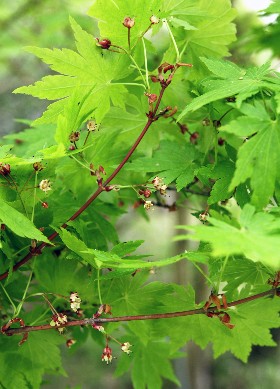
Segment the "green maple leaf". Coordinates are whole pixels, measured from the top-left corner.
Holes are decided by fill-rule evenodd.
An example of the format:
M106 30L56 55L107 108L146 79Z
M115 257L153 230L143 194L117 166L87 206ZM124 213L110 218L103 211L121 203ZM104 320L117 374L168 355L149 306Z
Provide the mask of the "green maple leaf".
M277 80L272 77L267 77L270 67L270 63L267 63L258 68L256 67L245 69L240 68L230 62L216 59L201 58L201 60L215 76L215 77L206 80L201 83L205 93L200 96L195 98L183 111L179 116L177 120L179 121L189 112L194 111L212 102L228 97L237 95L236 103L239 108L243 100L260 92L261 90L266 89L279 92L280 86Z
M233 190L230 191L229 188L232 178L234 170L234 165L229 161L222 161L217 165L213 166L213 165L206 166L199 169L197 176L200 180L202 175L204 180L205 181L209 183L208 179L215 179L216 181L213 186L209 197L207 201L209 205L228 199L232 194ZM204 176L206 176L207 180L205 180Z
M265 14L278 13L280 13L280 1L278 0L272 0L271 4L264 10Z
M268 298L266 299L259 299L239 306L234 309L230 309L227 311L231 318L231 322L236 326L231 330L222 325L222 331L213 331L213 335L212 340L213 344L214 356L217 357L227 351L231 351L235 356L246 363L253 345L264 346L276 346L269 329L273 328L277 328L280 326L280 322L278 313L280 308L280 303L278 298Z
M232 329L228 329L217 317L210 318L203 314L192 315L173 319L173 324L171 328L167 326L168 320L163 320L155 322L155 331L160 332L171 339L170 351L174 351L183 346L187 341L192 340L203 349L210 343L213 343L214 356L217 357L226 352L229 351L242 361L246 362L253 345L270 346L276 345L272 338L269 329L280 327L280 321L278 313L280 305L280 300L276 298L272 298L260 299L228 309L226 312L230 315L230 322L236 326ZM174 294L167 294L165 298L162 302L165 311L179 311L192 310L201 307L204 303L196 306L194 291L191 286L184 287L173 284ZM176 320L176 332L174 329L174 320Z
M66 375L61 365L60 351L58 345L65 342L55 331L46 331L41 333L37 332L30 333L26 342L19 348L17 344L18 343L18 339L5 338L1 346L9 350L0 359L1 367L1 371L6 373L1 375L0 382L6 388L16 389L17 388L27 388L40 389L42 381L42 376L50 370L55 370L61 374ZM12 370L10 365L14 365ZM18 361L14 364L15 359Z
M170 345L163 341L155 341L151 340L145 344L141 343L141 339L138 339L133 350L135 357L133 358L132 377L133 385L135 389L158 389L162 388L162 379L165 378L179 385L181 385L174 373L170 359L173 356L170 352Z
M25 216L10 205L2 199L1 202L0 214L0 218L1 222L5 224L9 228L16 234L22 237L25 237L48 243L50 243L46 236L43 235L41 231L37 229L33 223Z
M156 150L152 158L146 157L137 159L126 167L127 170L140 171L158 173L164 180L165 184L169 184L174 181L176 181L176 186L178 191L181 189L193 180L197 166L194 162L196 155L196 151L193 145L185 143L180 143L173 141L162 141L159 146L158 150Z
M199 56L216 57L221 57L229 55L227 46L236 39L235 35L236 31L235 26L232 22L237 12L232 8L230 0L218 0L214 2L210 2L206 0L201 0L194 2L191 0L182 0L180 1L169 1L164 3L163 8L163 17L166 17L170 24L172 31L175 36L180 48L185 49L183 57L184 62L191 62L194 66L193 73L201 72L201 64L199 60ZM184 28L188 28L187 35L175 26L178 19L182 27L186 22L187 24ZM174 20L176 18L174 28L172 28Z
M267 284L267 281L272 275L264 265L258 262L254 262L245 258L235 257L230 257L223 272L222 277L222 281L227 283L222 289L228 294L236 294L237 288L241 285L245 287L249 284L250 288L258 286L263 286ZM209 276L213 282L214 281L219 282L221 269L225 260L216 259L209 261Z
M154 15L158 15L162 4L162 0L137 0L133 1L127 0L108 0L105 5L103 0L96 0L88 12L90 16L98 19L98 25L100 32L101 38L106 38L111 40L113 44L121 46L128 49L128 30L122 23L126 17L135 18L135 24L131 29L131 46L134 46L138 40L150 25L150 17Z
M252 198L252 202L256 207L261 208L267 205L271 196L273 195L276 181L279 177L278 167L280 163L280 138L279 121L270 119L261 103L256 102L254 106L244 105L243 112L247 113L247 116L242 116L220 129L223 131L243 137L250 137L250 139L243 143L241 147L239 148L235 172L229 188L231 190L245 181L249 178L253 191Z
M255 208L247 203L242 210L238 219L233 221L236 225L230 224L228 220L219 220L215 218L209 218L210 226L203 225L195 226L180 226L180 228L184 228L195 232L191 239L204 241L210 243L212 247L212 255L216 257L223 256L227 256L237 254L242 254L246 257L256 262L258 261L274 269L278 269L280 265L279 251L280 249L280 238L279 233L280 223L280 219L274 215L266 212L255 212ZM190 239L190 236L180 236L176 239Z
M40 98L52 100L60 100L50 106L39 122L42 123L56 122L58 115L63 113L67 98L75 92L77 101L80 95L81 101L89 92L91 97L88 101L87 108L89 112L94 111L96 119L99 122L104 116L110 108L111 102L117 106L124 107L124 98L127 92L126 88L122 85L118 84L114 85L113 80L117 80L126 76L130 71L128 68L129 60L127 56L102 50L101 48L96 46L96 42L93 36L89 34L85 31L76 23L74 19L70 18L73 31L75 36L78 53L68 49L54 49L54 50L32 47L28 47L27 50L42 59L45 63L49 64L51 69L62 74L43 77L42 80L37 82L33 85L18 88L13 92L28 94Z

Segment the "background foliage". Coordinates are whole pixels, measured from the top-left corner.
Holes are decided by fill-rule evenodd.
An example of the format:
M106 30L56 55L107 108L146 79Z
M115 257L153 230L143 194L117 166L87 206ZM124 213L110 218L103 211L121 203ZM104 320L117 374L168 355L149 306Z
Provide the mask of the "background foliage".
M190 310L203 306L210 292L225 293L229 302L269 290L268 279L273 280L279 268L279 118L280 84L275 59L278 55L280 1L273 1L261 15L274 15L278 18L264 28L256 18L245 27L238 8L233 8L230 1L138 1L118 0L106 2L97 0L93 2L79 2L81 10L71 1L59 2L15 2L13 7L1 5L1 30L5 31L1 40L1 77L10 79L9 87L17 88L13 97L28 95L51 102L36 120L38 106L31 105L35 99L25 96L26 106L23 131L1 138L0 169L1 273L10 270L0 289L2 326L11 318L22 317L27 325L49 324L52 314L47 299L58 312L67 313L69 322L79 317L69 310L69 293L76 290L82 301L83 317L92 317L102 302L111 305L113 316L151 314ZM210 344L215 358L229 351L241 361L246 362L254 346L276 346L271 330L279 327L279 298L260 299L229 309L231 329L216 317L197 315L179 318L106 324L105 329L108 335L132 344L133 354L125 355L117 344L111 347L117 357L115 374L129 384L136 388L160 388L185 382L175 374L172 362L183 356L185 342L193 342L204 349ZM100 355L105 346L104 335L88 326L68 328L62 336L55 330L30 333L27 341L18 348L18 336L1 336L1 384L3 388L47 388L47 381L59 382L52 375L67 375L61 363L60 349L65 354L65 340L72 338L77 341L68 353L80 356L81 350L91 350L86 362L101 367ZM183 66L178 69L162 97L160 108L177 106L177 114L165 118L163 114L153 123L134 154L112 182L118 190L105 191L76 219L68 223L68 230L60 228L98 188L97 178L103 177L103 182L114 172L147 122L147 112L152 109L144 92L159 95L162 85L152 82L150 75L157 76L159 64L192 63L192 68ZM186 210L197 218L196 226L178 219L177 242L177 253L157 254L157 244L153 240L141 250L142 229L153 229L147 224L128 242L120 238L119 223L123 220L122 228L129 229L138 215L148 220L174 209L182 213ZM205 275L196 282L180 284L167 276L171 269L187 260L189 268ZM54 230L59 234L52 244L13 273L12 268L39 241L47 242ZM218 371L227 365L227 357L214 365L217 372L216 386L232 387ZM256 52L270 48L268 60L257 66L247 52ZM177 256L181 242L192 239L201 243L190 252ZM168 194L163 196L151 182L157 176L163 178ZM136 20L132 28L129 49L128 29L121 24L127 15ZM113 51L101 49L95 38L110 38ZM108 388L112 368L102 375L100 385ZM153 213L143 207L150 199L159 210ZM51 190L40 190L42 180L50 180ZM139 187L153 192L148 200L139 191ZM158 24L149 25L152 14L160 19ZM266 383L273 386L278 379L267 376ZM89 121L96 123L96 131L88 132ZM81 377L76 386L90 385ZM24 44L32 55L24 53L20 47ZM36 71L39 82L30 73L30 67ZM238 362L234 361L230 368L233 375ZM169 265L166 273L155 269ZM240 34L236 35L235 21L240 27ZM71 137L78 131L79 135L75 143ZM157 226L155 241L162 228ZM88 5L88 16L81 15Z

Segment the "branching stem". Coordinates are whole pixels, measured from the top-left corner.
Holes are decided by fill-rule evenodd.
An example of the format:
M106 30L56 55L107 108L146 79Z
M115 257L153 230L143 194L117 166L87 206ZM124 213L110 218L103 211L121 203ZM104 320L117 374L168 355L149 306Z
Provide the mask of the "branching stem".
M121 162L118 166L103 184L103 187L99 187L97 189L87 201L59 228L66 228L69 221L72 221L79 217L99 195L103 192L103 188L107 186L115 177L121 170L126 163L132 155L147 132L149 128L156 119L157 121L157 112L163 96L164 92L168 85L163 84L158 98L154 109L149 115L148 119L142 131ZM22 259L13 266L13 271L15 271L29 261L35 255L40 255L42 251L48 244L43 241L36 249L29 253ZM58 232L53 232L48 238L49 241L53 241L58 235ZM9 271L6 271L0 275L0 281L8 277ZM145 82L146 80L142 74Z
M145 320L167 319L169 318L190 316L199 314L216 313L220 311L214 306L207 309L201 308L185 311L153 314L141 315L132 315L116 317L100 318L86 318L86 319L70 321L66 323L61 325L60 327L70 327L87 325L111 323L112 322L123 322ZM225 310L228 308L236 306L250 302L260 298L276 295L276 296L280 296L280 288L278 287L242 299L227 303L227 306L221 305L221 310ZM28 326L17 328L9 328L2 333L8 336L36 331L54 329L54 327L48 324L43 325L33 326Z

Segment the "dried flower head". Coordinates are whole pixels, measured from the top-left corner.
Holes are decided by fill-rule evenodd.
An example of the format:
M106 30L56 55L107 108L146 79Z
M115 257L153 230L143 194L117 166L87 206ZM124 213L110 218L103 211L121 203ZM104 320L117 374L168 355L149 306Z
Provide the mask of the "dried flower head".
M47 191L51 190L51 185L50 180L46 179L42 180L39 184L39 186L40 190L41 190L46 193Z
M78 131L74 131L76 132L72 132L69 137L70 142L72 143L78 141L80 137L80 132Z

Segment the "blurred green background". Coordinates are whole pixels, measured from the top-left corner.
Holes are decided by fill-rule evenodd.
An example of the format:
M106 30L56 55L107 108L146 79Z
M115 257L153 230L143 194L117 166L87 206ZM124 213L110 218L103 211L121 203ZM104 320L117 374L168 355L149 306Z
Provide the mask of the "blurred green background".
M27 127L21 120L32 120L40 116L47 106L47 102L23 95L13 95L12 91L20 86L30 84L51 71L36 58L24 51L24 46L57 47L74 48L74 42L69 23L69 13L89 32L98 36L96 23L85 14L93 1L88 0L12 0L8 1L0 0L0 116L1 120L0 135L19 131ZM280 348L263 348L255 347L247 366L228 354L216 360L213 359L210 347L203 351L191 343L185 350L189 357L175 362L175 369L184 389L229 389L233 388L244 389L271 389L280 387ZM233 2L239 13L237 21L239 39L232 48L233 59L242 64L259 63L271 56L277 68L280 54L280 24L274 15L261 19L256 12L266 7L270 1L250 1L240 0ZM118 378L114 377L114 363L110 366L101 363L100 355L102 351L90 338L87 343L76 350L62 349L62 353L67 377L46 376L42 389L64 388L80 389L105 388L115 389L132 388L129 376ZM175 225L184 223L190 218L188 205L179 212L170 213L166 210L157 210L153 213L149 224L132 211L118 222L118 227L121 240L146 239L147 243L143 250L150 253L150 246L162 258L185 249L182 242L170 243ZM199 276L192 265L180 264L170 274L170 269L158 271L152 278L182 283L190 282L199 284ZM199 298L204 299L210 291L201 290ZM280 331L274 331L274 339L280 341ZM161 236L153 235L152 231L157 231L160 224ZM169 389L175 387L167 381L165 388ZM255 9L250 11L250 6Z

